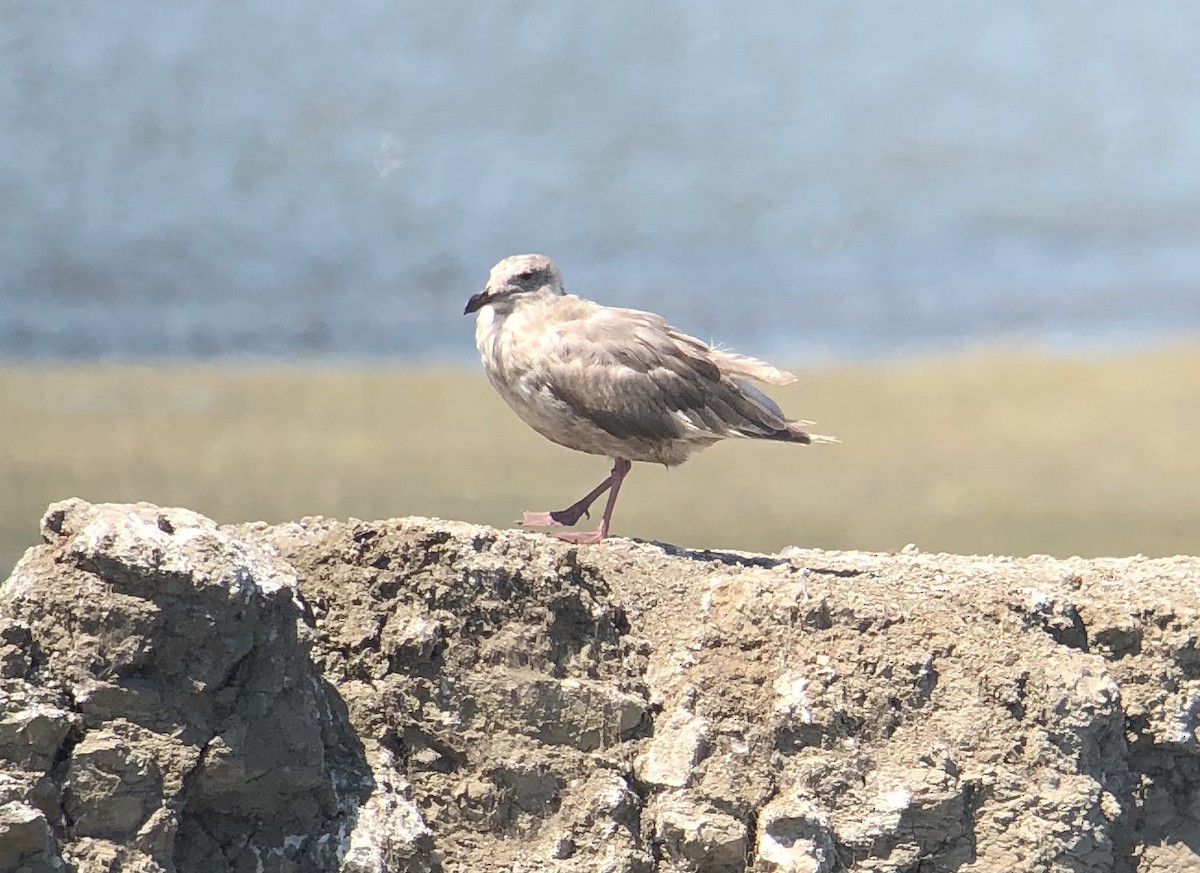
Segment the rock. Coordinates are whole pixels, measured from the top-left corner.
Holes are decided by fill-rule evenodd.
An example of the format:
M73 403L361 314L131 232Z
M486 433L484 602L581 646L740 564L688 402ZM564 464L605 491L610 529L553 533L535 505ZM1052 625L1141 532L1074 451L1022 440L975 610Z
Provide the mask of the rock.
M504 670L487 674L472 682L469 692L492 719L507 726L517 726L521 732L545 744L570 746L585 752L613 746L629 736L641 723L646 714L646 700L608 688L602 684L578 678L558 679L524 675L517 671Z
M569 802L559 804L559 809L543 829L545 836L540 839L533 850L524 855L531 863L530 869L542 869L547 859L554 861L553 870L583 873L599 869L620 873L642 873L653 869L653 861L640 829L642 824L643 802L625 779L611 772L597 770L569 788Z
M780 797L766 804L759 815L757 841L758 855L768 870L784 873L830 873L840 868L835 840L828 814L814 800L804 798L801 790L790 796Z
M266 860L318 869L334 864L371 778L362 749L311 658L292 568L267 552L232 537L195 513L147 506L97 506L71 500L50 508L44 523L45 546L30 551L0 591L0 606L6 617L27 626L38 656L24 680L8 680L8 699L51 699L58 704L9 708L0 716L0 746L20 769L9 772L19 789L42 805L66 860L82 869L219 870Z
M654 826L654 839L660 851L672 864L675 869L694 871L698 873L734 873L745 869L748 846L747 829L745 823L730 815L710 807L699 799L687 794L671 793L656 798L648 810Z
M622 540L581 548L539 535L422 519L369 523L308 519L284 525L221 526L188 510L70 501L52 505L43 522L44 544L29 551L0 590L0 870L314 873L318 871L659 871L1024 870L1141 873L1199 868L1200 740L1200 560L1070 559L943 556L909 549L892 556L793 549L779 556L703 551Z
M918 767L876 771L868 774L863 793L868 800L861 809L841 814L835 819L833 834L843 851L852 854L862 869L887 869L933 859L947 868L970 862L966 830L971 819L970 801L974 794L974 784L957 779L954 764L948 767Z
M635 774L641 782L660 788L681 788L687 785L694 772L694 767L707 755L710 730L707 720L694 714L687 706L680 705L667 718L658 718L654 736L648 743L646 749L635 761L634 768Z
M22 623L0 615L0 680L24 677L31 670L31 658L32 636L28 627Z
M339 869L344 873L422 873L436 869L437 856L431 834L416 805L410 798L412 786L397 772L394 759L386 750L377 750L373 775L374 789L360 808L343 848L344 852Z
M48 871L54 869L57 856L52 831L44 812L24 803L12 801L0 805L0 871Z
M99 837L128 841L139 831L163 800L163 774L150 750L154 748L153 739L135 726L126 723L112 728L91 731L73 749L68 764L64 807L77 835Z
M46 770L51 767L74 725L79 720L73 714L59 707L45 703L33 703L26 708L17 709L16 700L10 700L6 711L0 714L0 759L25 770Z

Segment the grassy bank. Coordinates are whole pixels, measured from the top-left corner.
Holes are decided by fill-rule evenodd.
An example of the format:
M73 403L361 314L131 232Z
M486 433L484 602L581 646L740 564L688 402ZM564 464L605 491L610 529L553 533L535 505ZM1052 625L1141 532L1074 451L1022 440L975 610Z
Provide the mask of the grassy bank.
M913 541L923 549L961 552L1166 555L1200 550L1200 347L1177 346L1106 360L1078 360L1041 354L985 353L918 363L857 365L803 373L798 383L773 392L792 415L819 421L818 431L839 435L843 445L804 447L749 442L718 445L674 471L638 464L625 486L614 522L614 533L698 546L777 550L789 544L890 551ZM94 501L147 501L191 507L225 522L259 519L279 521L317 514L375 519L420 513L509 527L521 510L565 507L607 474L608 462L551 445L519 423L474 369L450 372L163 365L28 369L0 368L0 577L36 536L37 520L49 501L75 495Z

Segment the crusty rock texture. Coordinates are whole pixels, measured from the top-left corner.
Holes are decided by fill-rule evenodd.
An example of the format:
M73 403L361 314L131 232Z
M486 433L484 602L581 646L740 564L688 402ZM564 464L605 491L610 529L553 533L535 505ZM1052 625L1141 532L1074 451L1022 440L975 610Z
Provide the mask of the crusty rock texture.
M53 505L42 522L44 544L29 551L0 590L0 871L354 871L892 871L1050 871L1155 873L1200 870L1200 562L1196 558L1073 560L790 550L779 556L695 551L618 539L582 548L534 534L422 519L221 526L188 510L69 501Z

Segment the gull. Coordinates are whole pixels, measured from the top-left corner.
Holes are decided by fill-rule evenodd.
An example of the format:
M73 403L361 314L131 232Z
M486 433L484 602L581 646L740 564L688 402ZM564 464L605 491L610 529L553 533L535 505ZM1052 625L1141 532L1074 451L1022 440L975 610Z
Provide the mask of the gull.
M596 543L607 536L619 490L634 461L659 463L669 467L683 463L692 453L727 438L748 438L802 444L838 442L833 438L804 431L812 422L787 419L778 404L752 383L788 384L796 377L762 361L711 346L669 325L661 316L649 312L605 306L566 292L553 260L537 253L506 257L492 268L485 289L468 300L463 315L476 313L476 342L488 380L515 413L536 432L561 446L613 459L610 475L594 489L564 510L523 513L522 525L534 527L574 526L606 491L609 495L597 531L552 533L573 543Z

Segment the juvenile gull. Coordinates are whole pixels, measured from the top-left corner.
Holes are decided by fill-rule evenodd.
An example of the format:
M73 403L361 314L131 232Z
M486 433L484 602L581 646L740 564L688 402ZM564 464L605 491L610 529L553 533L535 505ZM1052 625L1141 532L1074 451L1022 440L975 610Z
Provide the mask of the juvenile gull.
M543 254L509 256L493 266L485 289L468 300L463 314L477 313L476 341L489 381L519 417L544 437L568 448L613 458L610 475L580 500L563 510L524 513L522 525L541 527L576 524L602 494L609 493L599 528L589 533L559 532L554 535L576 543L595 543L607 536L617 495L633 460L674 466L685 461L691 453L726 438L755 438L802 444L836 442L835 438L811 434L801 429L812 422L788 420L778 405L748 380L785 385L796 377L760 360L717 349L674 328L655 313L604 306L565 292L556 265Z

